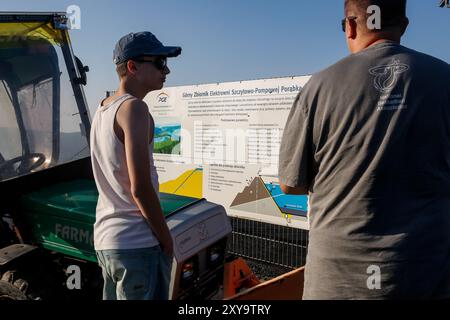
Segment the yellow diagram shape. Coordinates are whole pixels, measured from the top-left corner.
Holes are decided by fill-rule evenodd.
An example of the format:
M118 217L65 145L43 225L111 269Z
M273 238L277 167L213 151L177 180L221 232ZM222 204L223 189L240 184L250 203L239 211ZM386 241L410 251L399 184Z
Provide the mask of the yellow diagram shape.
M203 185L203 171L198 169L187 171L174 180L173 180L160 184L160 192L190 197L199 199L203 197L202 187Z

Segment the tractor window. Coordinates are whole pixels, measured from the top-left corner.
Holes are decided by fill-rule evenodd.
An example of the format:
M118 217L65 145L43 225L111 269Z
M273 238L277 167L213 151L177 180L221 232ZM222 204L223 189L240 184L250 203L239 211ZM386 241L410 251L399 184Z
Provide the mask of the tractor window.
M63 49L65 45L58 33L43 32L50 30L48 25L44 25L41 29L34 27L28 36L23 35L16 37L9 35L3 37L0 31L0 181L20 176L89 156L89 150L86 136L81 130L81 119L70 78L66 60L73 57L64 54ZM10 29L16 31L17 27Z
M22 149L20 135L20 131L18 127L13 105L11 99L11 93L8 85L5 80L0 80L0 150L0 164L7 159L11 159L21 155Z
M52 78L45 79L34 84L26 85L19 89L17 93L20 110L26 134L26 141L28 145L29 152L32 153L38 152L44 155L47 163L43 163L42 168L48 167L51 161L53 149L52 136L52 130L53 126L52 121L52 100L51 98L53 93Z

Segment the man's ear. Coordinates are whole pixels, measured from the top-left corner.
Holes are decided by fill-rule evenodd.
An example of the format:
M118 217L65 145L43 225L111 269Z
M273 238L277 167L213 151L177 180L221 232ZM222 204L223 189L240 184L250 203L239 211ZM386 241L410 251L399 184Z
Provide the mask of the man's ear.
M356 19L347 19L346 24L347 22L346 33L347 38L352 40L356 39L357 35L357 22L354 20Z
M136 66L134 61L130 60L128 60L127 63L127 69L130 74L135 74L136 72Z

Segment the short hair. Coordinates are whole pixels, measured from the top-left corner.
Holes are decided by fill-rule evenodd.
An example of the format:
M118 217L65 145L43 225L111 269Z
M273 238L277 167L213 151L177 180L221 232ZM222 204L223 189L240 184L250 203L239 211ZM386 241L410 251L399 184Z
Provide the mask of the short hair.
M376 32L382 31L381 32L394 27L401 27L406 18L406 10L407 0L345 0L345 10L354 10L357 15L366 18L363 20L367 21L367 7L374 5L378 6L381 10L381 30L372 30Z
M120 79L126 76L127 72L127 61L121 63L117 65L116 66L116 71Z

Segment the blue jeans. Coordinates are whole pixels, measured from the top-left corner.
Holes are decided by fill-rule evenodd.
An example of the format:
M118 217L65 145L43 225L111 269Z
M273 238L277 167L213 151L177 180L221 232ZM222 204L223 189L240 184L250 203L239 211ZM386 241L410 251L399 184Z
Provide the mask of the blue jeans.
M124 250L108 250L96 251L99 264L101 266L104 281L103 296L104 300L168 300L172 258L163 253L160 246L156 246L151 248Z

